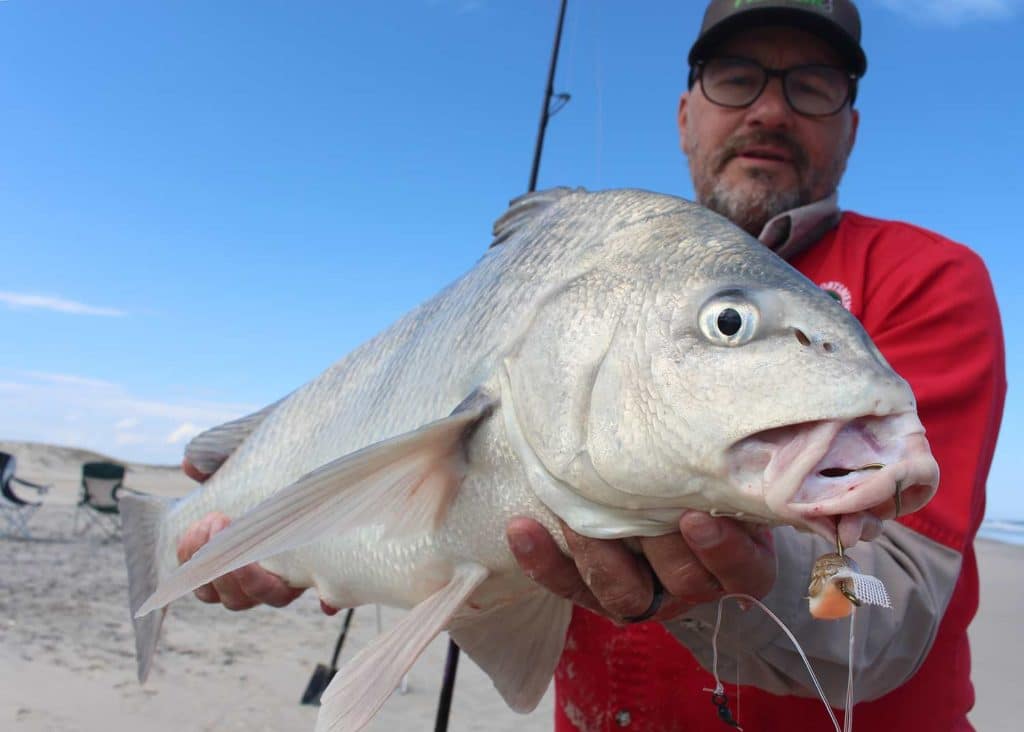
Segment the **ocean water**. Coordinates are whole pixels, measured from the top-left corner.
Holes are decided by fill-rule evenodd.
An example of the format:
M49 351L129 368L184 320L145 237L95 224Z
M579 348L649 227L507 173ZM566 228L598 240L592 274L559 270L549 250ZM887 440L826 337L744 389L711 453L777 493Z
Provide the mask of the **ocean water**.
M979 531L978 537L994 541L1017 545L1024 545L1024 521L1020 520L996 519L985 519Z

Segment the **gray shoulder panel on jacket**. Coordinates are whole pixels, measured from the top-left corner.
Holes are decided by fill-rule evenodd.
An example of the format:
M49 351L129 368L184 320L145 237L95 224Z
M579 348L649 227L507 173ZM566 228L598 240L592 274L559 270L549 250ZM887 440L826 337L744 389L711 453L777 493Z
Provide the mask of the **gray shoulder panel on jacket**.
M864 573L880 578L892 599L892 609L865 607L857 612L854 697L857 702L878 698L903 684L917 671L929 652L961 571L962 555L898 523L888 521L879 539L858 545L849 551ZM806 597L811 567L818 556L833 549L824 539L783 527L773 531L778 562L778 580L763 602L783 620L803 646L832 706L841 707L845 696L849 642L849 622L816 620L810 617ZM719 666L723 679L732 682L742 668L741 681L776 694L814 695L807 672L795 648L772 621L755 607L743 613L729 600L724 609L719 648ZM695 607L683 616L664 625L689 650L701 665L710 670L712 659L711 637L717 611L716 601Z

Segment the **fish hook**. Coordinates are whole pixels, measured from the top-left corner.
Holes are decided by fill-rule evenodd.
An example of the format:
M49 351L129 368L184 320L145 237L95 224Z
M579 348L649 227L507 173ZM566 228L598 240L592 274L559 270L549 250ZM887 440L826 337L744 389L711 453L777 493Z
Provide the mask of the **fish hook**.
M854 593L848 580L843 580L836 583L837 587L844 597L856 607L862 606L862 602ZM836 547L838 556L846 561L844 545L842 543L838 529L838 521L836 527Z
M901 510L901 491L902 481L896 480L896 489L894 498L896 505L896 515L898 516ZM836 544L837 554L841 557L845 558L845 551L839 533L839 523L837 518L836 525ZM879 463L870 463L856 469L857 471L874 470L881 470L885 468L885 464Z

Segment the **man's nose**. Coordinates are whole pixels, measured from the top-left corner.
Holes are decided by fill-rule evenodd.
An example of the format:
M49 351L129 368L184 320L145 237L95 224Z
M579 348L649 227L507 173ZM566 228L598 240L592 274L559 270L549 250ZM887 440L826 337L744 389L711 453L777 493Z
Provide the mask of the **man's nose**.
M781 78L771 78L762 93L749 107L747 116L749 124L774 128L787 127L792 123L794 113L785 97Z

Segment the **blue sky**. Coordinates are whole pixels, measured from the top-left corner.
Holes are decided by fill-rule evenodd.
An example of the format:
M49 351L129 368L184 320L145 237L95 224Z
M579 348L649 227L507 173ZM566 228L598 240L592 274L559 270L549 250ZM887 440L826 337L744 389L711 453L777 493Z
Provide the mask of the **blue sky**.
M175 463L193 432L262 406L304 382L472 265L488 244L491 223L526 186L557 9L557 1L411 0L391 2L137 2L0 0L0 245L4 275L0 287L0 321L5 345L0 363L0 439L38 440L89 447L125 459ZM867 214L913 221L968 244L984 257L993 275L1007 339L1011 391L990 489L990 516L1024 516L1021 399L1013 388L1024 366L1019 219L1024 182L1023 11L1020 0L862 0L869 69L858 100L862 116L859 140L841 191L841 204ZM572 94L572 102L551 121L539 185L636 186L690 197L693 193L675 135L674 112L703 3L570 1L556 87Z

